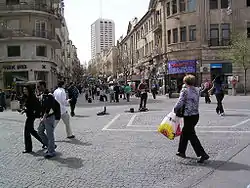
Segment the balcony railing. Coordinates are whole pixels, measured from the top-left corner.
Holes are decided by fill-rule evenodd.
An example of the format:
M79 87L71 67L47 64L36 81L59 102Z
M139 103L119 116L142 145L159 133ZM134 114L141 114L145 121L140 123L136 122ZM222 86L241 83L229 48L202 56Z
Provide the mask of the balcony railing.
M0 31L0 39L16 37L23 37L21 38L28 37L34 37L48 39L50 40L55 39L55 35L52 31L48 31L44 30L45 31L38 30L28 31L22 30L18 29L20 30L3 29L1 30Z
M46 12L47 13L54 14L58 16L60 16L60 8L54 8L46 4L41 4L33 5L35 4L22 3L24 4L8 5L0 5L0 11L17 11L19 10L26 11L24 10L28 11L29 10Z
M155 33L156 32L162 30L162 26L161 22L157 22L153 25L153 29Z
M228 38L221 38L223 39L215 38L211 38L209 41L209 46L227 46L231 45L231 40Z

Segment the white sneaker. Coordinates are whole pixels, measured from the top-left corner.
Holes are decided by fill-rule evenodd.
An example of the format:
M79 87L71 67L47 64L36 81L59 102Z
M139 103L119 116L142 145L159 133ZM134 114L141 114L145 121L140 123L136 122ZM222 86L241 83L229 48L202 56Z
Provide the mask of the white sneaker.
M225 116L225 113L221 113L220 116Z

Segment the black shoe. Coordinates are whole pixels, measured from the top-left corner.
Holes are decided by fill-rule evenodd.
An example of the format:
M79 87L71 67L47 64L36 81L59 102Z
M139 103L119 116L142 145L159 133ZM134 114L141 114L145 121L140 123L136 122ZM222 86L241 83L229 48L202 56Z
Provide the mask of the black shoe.
M25 150L21 153L32 153L32 150Z
M76 137L73 135L71 136L66 137L69 139L72 139Z
M200 160L196 161L199 163L205 163L203 162L209 159L209 155L205 154L206 155L201 156Z
M177 156L185 159L186 157L187 156L183 153L178 152L176 155Z

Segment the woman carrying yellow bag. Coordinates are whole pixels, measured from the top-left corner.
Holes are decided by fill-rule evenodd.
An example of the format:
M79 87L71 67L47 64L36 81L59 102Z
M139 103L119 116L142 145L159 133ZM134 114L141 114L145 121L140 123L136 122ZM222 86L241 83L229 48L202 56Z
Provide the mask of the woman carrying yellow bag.
M199 120L199 98L200 94L198 88L194 87L196 81L195 76L191 75L188 75L184 77L183 81L187 88L183 89L181 92L179 99L176 104L174 108L174 111L178 117L183 117L184 121L184 126L182 130L182 133L180 137L178 152L176 155L183 158L186 158L186 152L188 141L190 141L193 148L198 158L199 156L200 158L197 163L202 163L210 158L203 148L197 136L195 131L195 127L197 124Z

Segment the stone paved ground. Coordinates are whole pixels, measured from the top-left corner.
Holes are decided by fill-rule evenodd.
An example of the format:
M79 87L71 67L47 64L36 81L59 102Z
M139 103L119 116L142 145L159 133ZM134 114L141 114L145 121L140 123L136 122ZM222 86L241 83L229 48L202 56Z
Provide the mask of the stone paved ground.
M64 188L68 187L91 188L160 188L173 187L224 188L224 181L230 181L224 173L232 177L240 170L238 181L242 174L246 174L250 169L243 154L249 158L249 149L245 149L250 142L250 112L249 105L250 97L226 97L225 102L227 117L218 117L214 112L215 104L206 105L201 100L201 117L197 130L201 140L212 159L205 164L198 165L192 148L188 147L188 159L184 160L177 158L175 154L178 144L178 139L171 141L156 132L157 126L165 115L170 111L176 100L160 97L156 103L149 104L150 112L130 114L125 111L132 107L137 109L137 105L108 106L109 116L96 117L96 113L101 110L100 106L84 108L80 107L76 110L78 116L72 119L72 127L77 138L73 140L65 139L65 132L63 124L58 125L56 132L57 150L58 156L50 160L45 160L39 143L33 139L34 149L34 154L22 154L23 146L23 126L25 117L13 112L0 113L0 187L7 188L24 188L28 187L41 188ZM250 179L237 182L238 187L245 187L250 183ZM235 166L223 168L224 164Z

